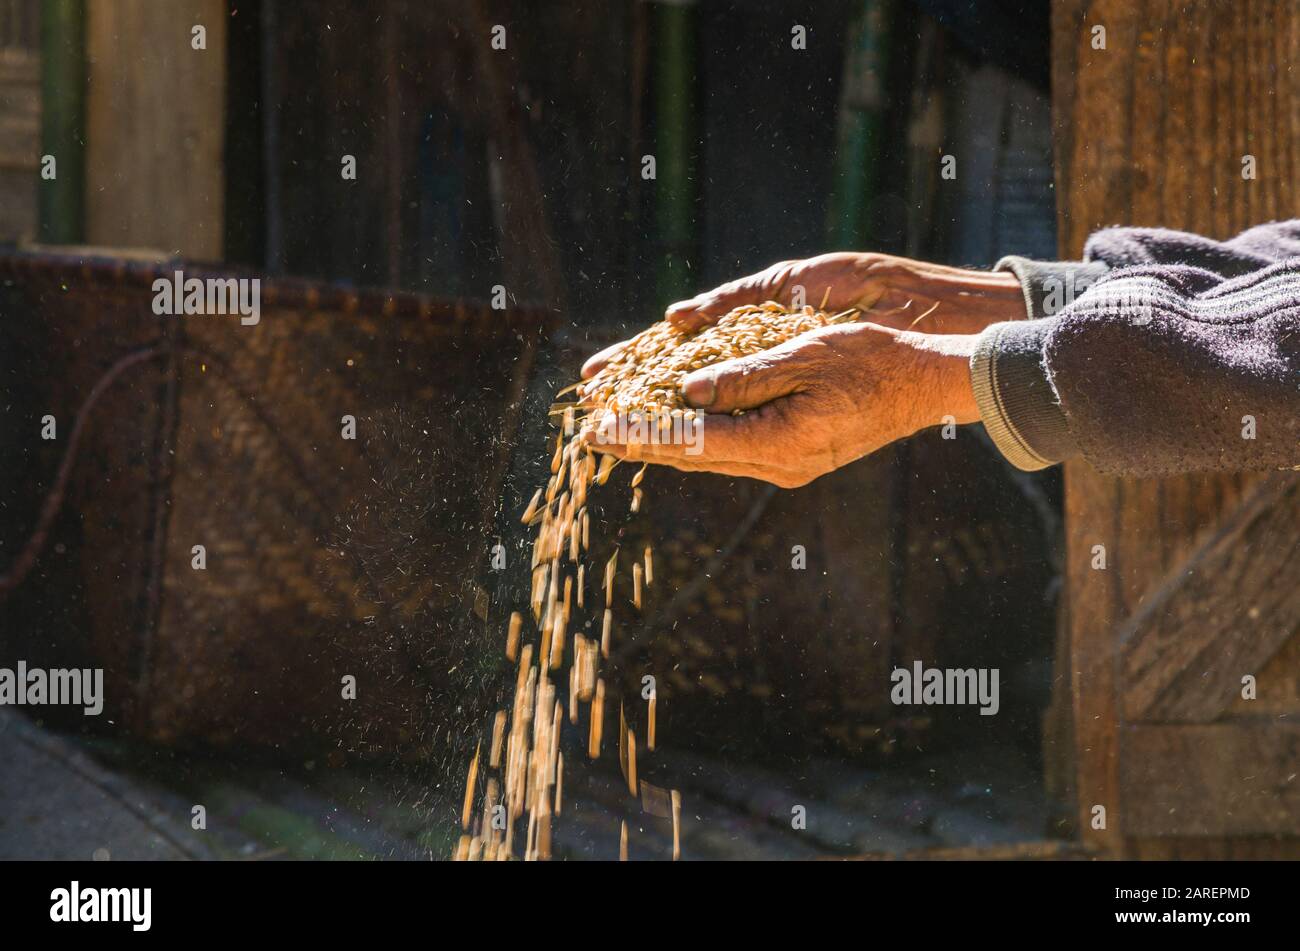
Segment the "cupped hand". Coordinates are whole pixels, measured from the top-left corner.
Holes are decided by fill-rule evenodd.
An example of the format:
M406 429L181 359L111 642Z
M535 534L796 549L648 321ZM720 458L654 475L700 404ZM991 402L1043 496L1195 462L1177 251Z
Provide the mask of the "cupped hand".
M974 335L939 335L900 330L868 322L822 327L767 351L707 367L685 377L682 395L702 413L696 430L675 441L649 441L637 436L637 428L606 414L584 430L584 439L595 449L622 458L672 466L678 469L751 477L789 488L799 486L921 429L949 422L966 424L980 419L969 379L969 359L975 343Z
M782 261L752 275L735 280L668 307L666 320L688 330L708 325L738 306L775 301L793 307L807 304L833 312L856 308L874 323L888 328L917 330L937 334L976 334L994 322L1022 319L1027 315L1020 283L1011 273L968 270L877 253L835 252L801 260ZM616 343L591 357L582 368L583 380L598 372L627 342Z

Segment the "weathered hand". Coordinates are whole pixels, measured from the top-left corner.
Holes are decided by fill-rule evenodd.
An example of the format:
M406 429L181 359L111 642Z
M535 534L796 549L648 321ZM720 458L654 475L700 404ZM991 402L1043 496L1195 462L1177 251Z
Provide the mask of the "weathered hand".
M707 325L738 306L774 300L787 305L810 304L833 312L856 307L878 325L899 329L914 328L932 334L977 334L991 323L1025 318L1026 314L1020 283L1011 273L967 270L882 254L838 252L805 259L780 262L758 273L731 282L669 307L665 319L689 329ZM618 343L589 358L582 370L584 380L595 374L624 344Z
M827 326L757 354L708 367L686 376L682 389L687 402L705 412L694 439L675 444L620 442L618 421L607 417L583 434L596 449L622 458L664 464L687 471L706 471L760 479L786 488L799 486L923 428L942 424L947 416L960 425L980 419L969 380L969 360L976 338L972 335L939 335L905 331L868 323Z

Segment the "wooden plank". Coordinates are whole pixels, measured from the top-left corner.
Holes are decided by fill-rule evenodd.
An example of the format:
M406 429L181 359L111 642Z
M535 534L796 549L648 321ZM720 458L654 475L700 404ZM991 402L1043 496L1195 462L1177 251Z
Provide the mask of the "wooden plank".
M40 58L37 52L13 47L0 47L0 240L32 241L36 236L38 223L37 206L38 167L40 156Z
M1271 719L1214 725L1127 726L1122 731L1120 777L1124 827L1130 836L1206 836L1210 837L1265 836L1300 837L1300 724Z
M0 0L0 53L15 49L35 50L40 46L41 0Z
M829 861L978 861L982 862L1001 861L1087 861L1097 857L1073 843L1050 840L1033 841L984 846L948 847L917 849L899 853L877 852L851 856L846 859L834 858Z
M39 55L24 50L0 49L0 170L25 172L32 187L35 183L35 171L39 162L40 124L40 98ZM0 205L0 220L9 217Z
M1291 861L1300 860L1300 838L1279 838L1270 835L1253 837L1217 838L1170 837L1135 840L1132 845L1133 858L1152 861Z
M37 223L36 183L32 174L21 174L0 170L0 241L12 240L29 242L35 239Z
M1124 696L1124 714L1129 721L1212 722L1240 696L1244 674L1255 676L1300 628L1300 584L1287 583L1300 551L1300 475L1280 472L1266 480L1222 525L1219 531L1156 590L1120 633L1125 645L1120 673Z
M1300 708L1300 636L1292 639L1262 668L1257 677L1257 696L1251 700L1237 696L1228 712L1228 717L1291 716Z
M1077 259L1089 233L1110 224L1176 226L1223 239L1262 221L1292 216L1296 207L1295 143L1300 132L1300 74L1287 67L1300 56L1300 11L1284 0L1232 5L1203 0L1180 4L1157 0L1057 0L1053 9L1053 78L1060 252ZM1223 514L1237 505L1250 478L1214 475L1142 480L1108 477L1077 461L1066 466L1067 570L1077 772L1077 809L1086 843L1114 854L1124 853L1123 809L1119 809L1119 624L1141 605L1150 588L1178 566ZM1242 180L1242 157L1256 156L1257 178ZM1106 829L1091 828L1093 806L1107 806ZM1093 49L1093 26L1106 28L1106 49ZM1096 545L1105 546L1106 569L1093 570ZM1178 781L1176 771L1164 778L1159 795Z
M40 56L38 50L0 46L0 85L18 84L40 87Z
M152 247L202 260L220 260L223 251L224 172L223 168L227 6L222 0L196 0L184 5L159 4L145 0L99 0L87 5L87 70L86 233L88 242L109 246ZM206 50L191 48L191 28L201 24L206 28Z

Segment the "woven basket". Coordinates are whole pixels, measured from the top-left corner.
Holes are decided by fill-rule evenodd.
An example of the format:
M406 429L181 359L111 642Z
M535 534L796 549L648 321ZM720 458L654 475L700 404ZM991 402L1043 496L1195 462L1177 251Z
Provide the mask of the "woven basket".
M487 306L285 280L262 280L260 323L242 327L237 316L156 316L151 307L156 277L255 276L206 272L189 264L73 254L14 253L0 256L0 379L8 404L1 433L17 464L6 466L0 515L0 571L31 568L6 594L0 659L105 668L107 719L153 741L420 753L447 721L453 678L446 660L483 637L483 608L474 579L485 561L492 507L513 440L520 400L546 314L536 309L491 310ZM416 539L425 555L420 585L392 584L409 566L391 564L385 532ZM41 418L56 418L58 439L41 440ZM343 416L356 417L356 439L343 439ZM193 568L195 545L206 549L206 569ZM344 698L344 677L356 679L356 700ZM42 507L54 516L42 532Z

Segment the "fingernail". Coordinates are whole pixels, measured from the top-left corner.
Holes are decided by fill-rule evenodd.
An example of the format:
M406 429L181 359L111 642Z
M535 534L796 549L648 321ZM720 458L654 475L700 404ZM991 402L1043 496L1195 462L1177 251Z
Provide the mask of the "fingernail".
M694 373L687 377L683 384L683 396L690 405L697 408L706 408L714 402L716 395L716 376L713 370L705 369Z

